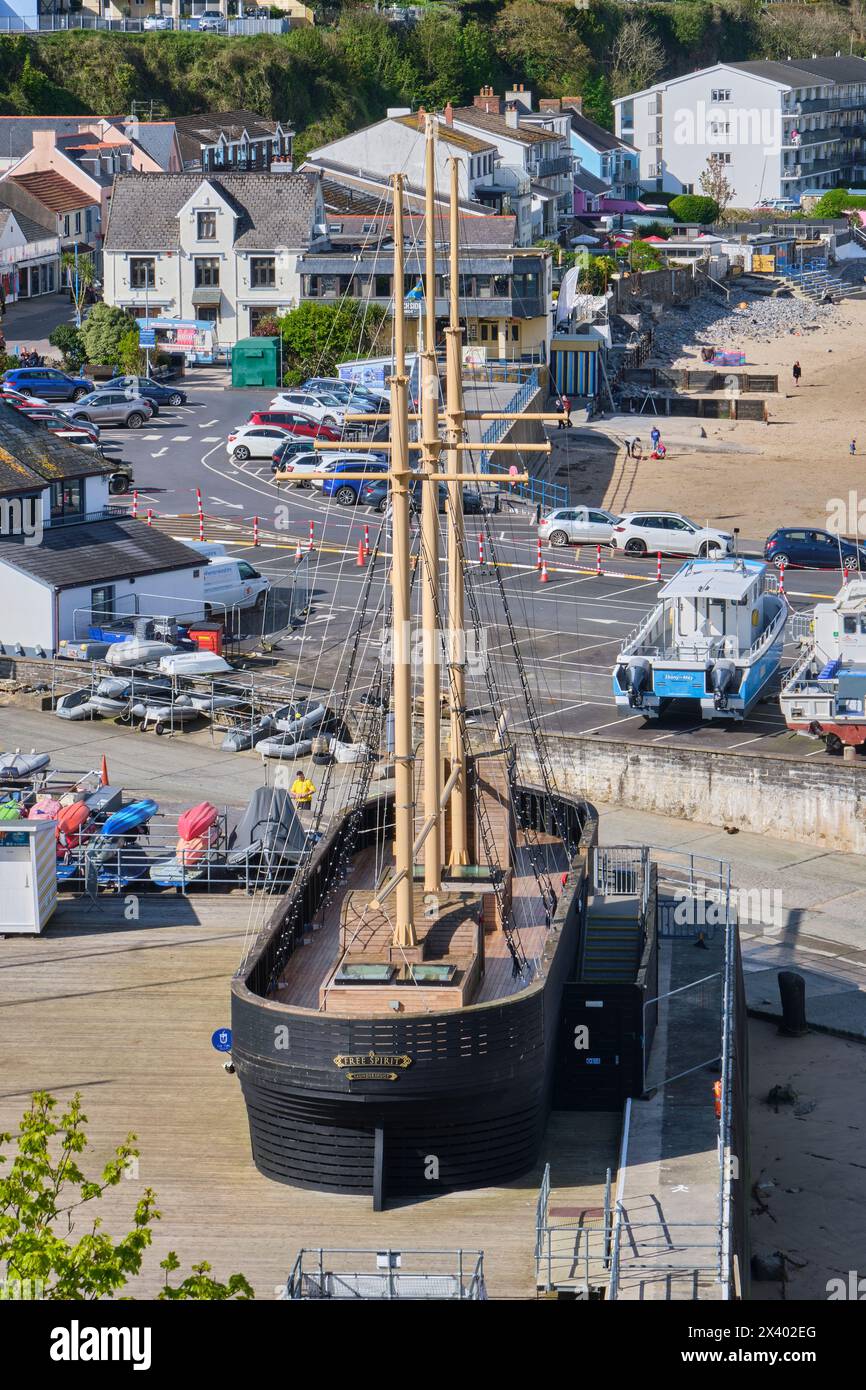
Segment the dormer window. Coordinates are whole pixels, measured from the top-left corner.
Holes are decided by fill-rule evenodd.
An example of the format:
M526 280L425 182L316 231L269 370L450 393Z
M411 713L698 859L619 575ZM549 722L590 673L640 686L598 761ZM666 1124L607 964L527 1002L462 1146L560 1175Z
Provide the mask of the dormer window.
M197 240L216 240L216 211L197 212Z

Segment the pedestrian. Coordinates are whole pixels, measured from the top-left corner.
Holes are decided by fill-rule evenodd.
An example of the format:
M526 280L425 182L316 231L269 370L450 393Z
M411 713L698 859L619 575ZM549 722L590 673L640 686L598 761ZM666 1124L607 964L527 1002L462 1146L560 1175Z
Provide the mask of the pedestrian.
M796 387L799 387L802 370L799 361L795 361L792 371L793 379Z
M651 430L651 435L652 451L656 453L661 437L659 428L654 425Z
M309 809L311 805L313 796L316 791L314 784L304 772L299 772L291 788L290 794L297 809Z
M557 429L569 428L571 423L570 418L571 403L567 395L563 395L560 399L560 404L563 417L558 422Z
M624 440L625 451L628 458L636 458L640 456L641 442L639 436L627 436Z
M853 457L856 453L856 439L851 439L849 446L849 452Z

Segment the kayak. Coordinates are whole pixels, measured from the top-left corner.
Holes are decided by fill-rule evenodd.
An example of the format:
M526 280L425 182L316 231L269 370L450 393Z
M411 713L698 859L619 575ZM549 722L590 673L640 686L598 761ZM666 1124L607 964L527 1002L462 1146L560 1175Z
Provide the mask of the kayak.
M107 837L132 833L146 824L159 809L157 803L149 799L144 799L131 803L109 816L101 828L99 837Z
M177 827L180 840L192 840L201 836L215 824L218 816L218 809L210 803L205 801L194 806L179 815Z
M9 821L22 819L22 815L20 805L17 801L11 800L5 800L0 803L0 821Z
M62 807L57 819L57 837L59 853L78 846L84 838L82 832L84 827L91 815L90 809L84 801L78 801Z

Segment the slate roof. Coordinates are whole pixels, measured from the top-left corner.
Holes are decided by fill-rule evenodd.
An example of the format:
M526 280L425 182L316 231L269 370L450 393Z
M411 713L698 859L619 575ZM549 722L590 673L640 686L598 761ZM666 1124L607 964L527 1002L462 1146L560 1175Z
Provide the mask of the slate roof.
M270 174L257 172L206 174L192 171L183 174L129 173L115 179L104 243L105 252L174 250L180 247L178 213L205 181L238 213L235 246L240 250L272 250L278 247L305 247L310 241L315 212L318 177L312 174Z
M445 144L474 153L495 150L495 142L488 140L484 140L455 129L443 121L438 121L436 129L437 139ZM423 137L424 123L424 116L409 115L391 118L397 123L416 132Z
M94 453L53 435L43 427L30 420L0 399L0 497L44 489L50 482L113 472L112 464Z
M574 173L574 184L583 191L590 194L597 194L610 193L610 185L587 170L582 168Z
M215 145L222 133L231 142L238 141L245 132L251 139L272 138L277 129L277 123L254 112L243 110L235 110L176 117L175 122L182 158L185 163L200 159L202 148Z
M726 63L727 67L794 87L813 86L830 81L838 83L866 82L866 60L854 57L841 56L821 58L798 58L791 62L758 60Z
M61 175L52 170L46 170L16 175L12 174L8 176L12 182L25 190L51 211L61 214L91 205L96 201L96 195L87 194Z
M176 133L175 122L144 122L124 123L124 130L130 140L142 148L160 167L164 172L168 171Z
M548 130L541 131L525 126L511 127L503 115L487 112L473 106L454 109L454 120L477 127L494 135L505 137L529 145L551 141L555 141L559 138L556 133Z
M0 116L0 159L21 158L32 149L34 131L54 130L58 136L78 134L82 124L93 123L99 118L82 114L78 116L51 117L47 116Z
M576 134L594 148L600 151L611 151L621 148L625 148L630 151L636 148L573 109L570 109L571 127Z
M204 563L200 553L141 521L129 517L104 519L93 522L46 528L40 545L28 545L20 538L0 537L0 562L58 589L69 589L116 579L198 567Z

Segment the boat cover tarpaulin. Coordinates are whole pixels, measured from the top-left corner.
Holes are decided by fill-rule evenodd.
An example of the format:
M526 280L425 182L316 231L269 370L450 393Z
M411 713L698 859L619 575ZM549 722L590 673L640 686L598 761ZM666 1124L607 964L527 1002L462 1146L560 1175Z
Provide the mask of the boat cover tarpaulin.
M261 787L253 793L245 812L231 836L230 851L232 857L252 853L263 852L276 855L291 855L299 853L303 849L306 839L306 832L298 818L289 794L285 789Z

